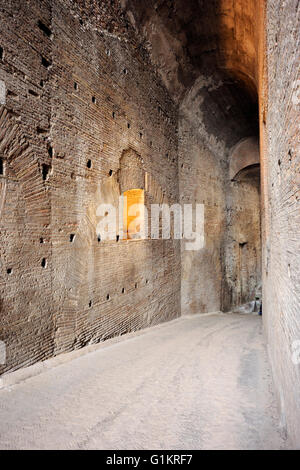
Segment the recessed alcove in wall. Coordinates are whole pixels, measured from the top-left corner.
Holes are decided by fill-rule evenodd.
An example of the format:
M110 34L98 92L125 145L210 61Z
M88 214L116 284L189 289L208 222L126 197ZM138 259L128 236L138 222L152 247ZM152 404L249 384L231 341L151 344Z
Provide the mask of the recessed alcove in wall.
M241 140L237 145L235 145L231 152L229 162L229 175L231 180L237 179L237 175L242 172L245 168L255 167L259 166L260 162L259 149L259 142L257 137L252 136Z
M124 205L123 227L124 231L124 236L127 240L144 238L145 215L144 206L145 202L144 191L143 189L131 189L123 193L124 198L126 198L126 202Z
M226 311L244 304L255 299L257 289L261 282L261 239L260 186L260 166L259 143L257 137L249 137L241 140L232 150L229 156L229 183L227 189L227 204L230 209L227 215L227 232L224 247L224 268L222 309Z
M145 235L147 222L145 219L145 206L146 202L145 197L145 172L143 166L143 158L132 148L128 148L122 152L122 155L120 159L119 170L117 174L117 180L119 187L120 194L124 195L123 225L124 239L131 240L144 239Z

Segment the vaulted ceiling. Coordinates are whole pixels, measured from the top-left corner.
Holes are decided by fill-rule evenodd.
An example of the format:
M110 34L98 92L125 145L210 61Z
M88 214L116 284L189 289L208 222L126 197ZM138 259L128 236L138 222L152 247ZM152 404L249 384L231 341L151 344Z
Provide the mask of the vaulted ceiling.
M201 85L196 92L202 94L201 103L209 130L224 138L228 145L233 145L241 138L258 133L257 77L258 73L258 30L257 26L261 2L255 0L150 0L146 2L138 0L121 0L123 11L150 53L151 59L175 101L180 102L189 90L202 78Z

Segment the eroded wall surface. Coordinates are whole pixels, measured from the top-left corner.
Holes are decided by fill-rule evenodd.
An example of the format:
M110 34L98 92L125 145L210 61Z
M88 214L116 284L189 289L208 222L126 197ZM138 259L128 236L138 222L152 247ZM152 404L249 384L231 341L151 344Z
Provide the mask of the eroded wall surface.
M248 1L236 0L191 1L177 0L173 2L124 0L122 4L128 20L144 39L152 61L175 102L179 104L179 145L178 149L180 196L181 203L205 204L205 248L199 251L187 251L182 242L182 313L202 313L211 311L226 310L255 298L256 288L260 281L260 220L259 193L257 178L252 182L231 183L229 160L232 149L242 138L258 137L257 72L257 48L258 38L257 17L260 12L259 2L255 0ZM240 250L241 243L246 249Z
M185 242L182 243L182 314L229 311L233 308L255 299L256 291L261 280L260 200L259 167L259 153L256 143L256 173L250 172L232 179L231 155L239 142L257 132L255 119L252 114L252 108L256 109L247 93L227 75L219 72L214 75L201 75L187 92L180 106L179 119L179 182L181 203L203 204L205 215L205 247L201 250L189 251L185 250ZM251 156L252 146L247 146L243 162L241 151L237 156L241 170L252 164ZM258 137L252 137L257 143ZM244 105L241 111L240 102Z
M0 223L1 275L0 285L1 329L0 337L7 347L6 364L0 366L0 373L17 368L68 350L177 317L180 313L180 246L178 241L169 240L113 241L100 241L96 229L98 223L97 208L99 204L116 202L121 191L119 180L122 154L129 149L141 157L142 175L147 181L147 197L153 201L172 203L178 201L176 109L147 58L136 45L126 22L117 8L108 4L92 6L86 2L50 1L13 1L1 6L1 42L0 79L5 89L0 118L0 155L5 165L5 174L0 176L1 219ZM128 181L122 192L131 187Z
M261 285L261 226L260 195L260 182L259 167L247 169L246 168L238 175L236 179L227 181L226 188L226 229L223 240L222 249L223 268L222 285L222 311L229 311L256 299L257 295L260 297Z
M265 112L262 117L262 133L264 137L264 148L263 171L264 178L263 285L263 316L276 387L282 410L283 421L296 446L300 446L300 402L299 398L300 378L299 353L295 342L300 340L300 241L299 237L300 223L300 143L299 139L300 123L300 83L299 66L300 62L299 47L300 10L298 1L290 0L289 2L269 0L266 19L267 34L266 54L265 58L268 70L267 97L264 103Z
M300 341L299 320L299 115L300 93L299 60L299 5L297 0L269 0L265 25L263 6L265 2L235 0L211 1L141 2L134 0L111 2L52 0L16 0L0 6L0 248L1 252L0 279L0 339L7 347L6 363L0 366L0 373L97 341L173 318L180 314L227 310L253 298L260 276L260 233L258 176L249 173L236 180L231 175L230 155L241 139L257 137L257 89L259 98L263 213L263 315L276 386L288 432L299 446L300 403L298 395L300 380L296 341ZM189 253L175 240L103 241L97 232L99 203L117 203L120 193L131 189L144 189L146 203L199 203L205 205L205 249Z
M201 95L201 86L196 88L188 93L181 105L179 119L179 144L178 153L180 200L181 204L204 204L204 248L200 250L186 250L186 240L182 241L181 247L182 279L181 301L182 315L221 311L222 281L222 261L221 257L222 243L226 227L225 212L226 203L225 196L226 165L220 156L224 147L213 135L209 135L203 122L203 99ZM207 87L212 84L208 80ZM207 145L210 140L211 146Z

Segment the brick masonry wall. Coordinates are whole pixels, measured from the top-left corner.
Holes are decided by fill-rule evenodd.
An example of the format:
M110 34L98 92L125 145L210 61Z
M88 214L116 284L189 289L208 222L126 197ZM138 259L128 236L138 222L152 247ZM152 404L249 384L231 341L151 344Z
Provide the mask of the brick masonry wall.
M0 373L23 366L65 351L174 318L180 315L180 246L178 241L166 240L117 241L98 242L96 229L99 219L96 213L99 203L117 200L119 193L118 177L122 153L131 148L141 157L143 170L151 180L152 202L158 193L168 202L178 202L176 109L141 49L137 48L120 16L118 25L108 8L96 12L101 19L96 26L89 19L84 6L59 0L43 1L10 1L1 7L1 48L0 78L6 86L6 104L1 107L0 151L7 169L6 175L0 176L1 204L0 241L1 257L0 300L1 309L0 338L7 345L7 361L0 368Z
M264 208L265 212L263 242L264 249L263 258L263 316L275 382L281 406L283 421L296 447L300 446L300 403L299 398L300 376L300 366L293 362L293 342L300 340L300 256L300 240L299 236L300 224L300 140L300 77L299 73L300 57L299 52L300 4L297 0L281 1L268 0L267 5L267 45L266 56L268 72L268 95L264 128L265 135L264 176Z
M241 138L252 136L252 128L243 122L235 100L222 101L234 89L224 83L224 77L201 77L177 94L185 97L178 110L154 69L146 52L114 3L59 0L13 0L0 6L0 157L4 165L0 181L0 338L7 346L6 365L0 365L0 374L72 349L177 317L182 313L197 313L227 309L243 301L251 300L258 280L259 248L258 192L254 182L232 183L229 178L229 157L231 149ZM299 340L299 124L299 5L297 0L280 1L268 0L267 37L268 98L260 102L265 138L262 160L264 224L263 237L263 315L276 386L288 432L299 447L300 408L298 394L300 382L299 367L292 362L293 342ZM146 204L162 202L200 203L205 205L205 249L199 252L181 251L178 240L97 241L98 204L117 202L120 192L137 184L144 185ZM129 163L127 172L122 156L135 155ZM260 87L267 82L259 68ZM158 41L159 58L166 64ZM257 62L251 60L251 71Z
M221 250L225 227L225 209L224 176L219 158L207 147L198 127L199 122L194 120L182 111L179 122L179 165L180 199L181 204L204 204L204 225L205 245L203 250L187 251L185 247L186 242L182 240L181 263L182 282L181 301L182 314L192 314L221 311L222 275Z
M229 166L231 151L242 137L249 136L252 130L247 120L241 124L235 120L234 105L229 106L230 112L225 120L224 97L228 96L227 84L223 77L199 76L181 103L179 115L179 182L181 203L203 204L205 216L204 230L205 234L205 247L199 251L187 251L183 241L181 254L182 266L182 296L181 300L182 314L203 313L218 311L230 311L232 308L255 299L256 290L261 281L260 212L259 169L256 174L249 174L231 182Z

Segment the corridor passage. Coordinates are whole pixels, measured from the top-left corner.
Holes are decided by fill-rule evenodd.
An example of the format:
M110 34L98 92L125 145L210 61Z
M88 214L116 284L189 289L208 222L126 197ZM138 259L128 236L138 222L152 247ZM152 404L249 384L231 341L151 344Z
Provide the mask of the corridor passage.
M213 314L202 316L186 317L134 334L124 336L117 342L106 342L95 350L70 361L56 365L33 377L0 390L0 449L234 449L279 449L289 447L280 428L273 390L270 369L263 339L261 317L253 315Z

